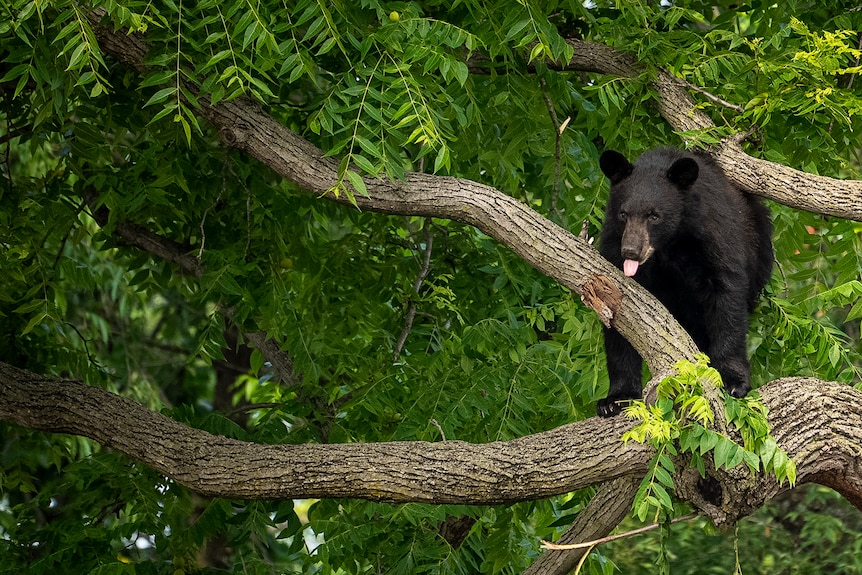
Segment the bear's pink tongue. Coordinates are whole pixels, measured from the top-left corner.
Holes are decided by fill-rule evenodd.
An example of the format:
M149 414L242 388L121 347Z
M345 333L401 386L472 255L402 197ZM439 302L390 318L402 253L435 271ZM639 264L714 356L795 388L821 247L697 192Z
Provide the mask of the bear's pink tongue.
M628 260L624 260L623 267L624 274L629 277L634 276L637 271L639 264L637 260L626 259Z

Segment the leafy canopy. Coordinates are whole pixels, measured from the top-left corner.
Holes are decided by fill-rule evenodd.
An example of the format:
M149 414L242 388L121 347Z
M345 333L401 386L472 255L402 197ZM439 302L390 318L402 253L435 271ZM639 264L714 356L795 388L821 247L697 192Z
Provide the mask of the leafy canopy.
M758 134L750 153L819 174L859 178L860 97L858 32L862 19L855 2L535 2L528 0L389 2L260 1L0 0L0 174L0 358L39 373L72 377L119 392L190 425L258 442L352 442L403 439L488 441L514 438L589 416L607 388L599 321L580 301L475 229L445 220L386 216L339 207L307 194L226 146L196 113L197 104L248 98L342 163L335 192L362 195L365 184L349 166L376 177L399 179L412 170L463 177L492 185L572 230L597 235L607 189L597 165L598 151L608 146L635 154L658 144L707 143L737 131ZM589 490L550 500L493 508L391 506L359 501L263 502L206 501L136 463L79 438L41 434L0 423L0 566L33 571L194 573L217 567L237 572L338 573L518 573L538 555L538 541L559 533L592 495ZM778 270L752 320L750 345L755 383L801 373L858 385L860 377L860 225L772 205ZM833 496L814 494L797 511L803 536L819 544L803 550L788 536L781 549L753 545L741 550L743 565L780 564L810 553L812 565L833 561L852 524L815 514L818 500L841 506ZM730 105L693 93L718 127L706 133L675 134L656 112L649 82L659 65ZM552 70L572 56L571 37L631 51L645 67L638 79ZM93 11L103 11L109 26L140 33L149 47L145 71L131 69L105 55L94 30ZM170 241L200 262L200 277L122 239L128 221ZM252 331L274 338L293 362L290 386L274 377L262 354L237 345ZM585 572L608 573L639 555L593 552ZM726 446L728 464L753 452L767 466L769 446ZM701 574L706 546L694 536L680 535L698 561L689 570ZM775 510L757 520L781 532ZM692 453L716 438L691 435ZM860 572L858 551L842 572Z

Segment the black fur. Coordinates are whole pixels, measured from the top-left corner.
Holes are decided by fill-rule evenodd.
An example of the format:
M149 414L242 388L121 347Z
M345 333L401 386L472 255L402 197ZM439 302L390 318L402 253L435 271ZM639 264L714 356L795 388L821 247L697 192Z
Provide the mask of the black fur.
M633 166L619 152L607 151L601 156L600 167L611 182L611 190L600 240L600 253L622 270L624 260L630 260L629 269L636 268L633 278L658 298L689 333L699 348L710 356L712 365L717 368L729 393L742 398L750 389L750 368L746 353L748 317L771 274L773 261L772 228L768 210L758 198L735 189L711 158L671 148L659 148L644 153ZM642 397L641 356L615 329L605 329L605 343L610 382L609 396L598 403L597 414L608 417L619 413L622 406L619 402Z

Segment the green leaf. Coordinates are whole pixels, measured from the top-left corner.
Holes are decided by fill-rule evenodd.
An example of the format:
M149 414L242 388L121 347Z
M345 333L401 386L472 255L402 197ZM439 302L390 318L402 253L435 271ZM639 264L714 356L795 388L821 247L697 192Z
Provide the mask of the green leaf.
M540 58L545 52L545 45L541 43L537 43L532 47L528 61L532 62Z
M654 470L655 474L655 478L663 485L673 490L674 484L673 479L666 469L660 466L656 466Z
M87 50L88 46L82 42L76 47L71 56L66 71L77 69L84 61L86 56L88 56Z
M30 313L39 309L46 309L48 305L47 301L43 299L34 299L25 304L23 304L11 311L17 314L26 314Z
M703 455L716 448L722 437L710 430L705 430L700 439L699 453Z
M171 70L160 70L147 75L139 85L140 88L148 87L162 84L173 78L175 75L175 71Z
M366 196L368 195L367 188L363 179L360 175L355 172L349 170L345 172L345 174L348 180L353 187L355 191L361 195Z
M367 174L371 175L375 175L379 172L372 163L368 159L363 156L359 154L352 154L350 157L353 162L361 169ZM361 177L357 173L357 177ZM363 187L364 189L364 182Z
M21 335L25 335L29 333L35 329L39 325L51 316L49 314L47 311L41 311L32 317L24 327L21 331Z
M658 504L657 507L667 512L671 512L673 508L673 502L667 490L661 484L654 484L651 486Z
M454 70L455 76L462 88L465 84L469 76L469 70L466 64L462 62L456 62L454 65Z
M525 19L517 22L511 26L506 35L506 40L510 40L522 34L521 33L530 23L529 19Z
M167 100L171 96L175 95L177 92L177 87L171 86L162 89L155 93L144 105L144 107L155 104L161 103Z
M441 172L444 167L447 171L450 169L451 165L449 147L445 145L441 145L439 149L437 154L435 158L434 167L434 172L437 173Z
M713 455L716 467L723 467L730 468L729 462L731 458L731 454L734 444L733 442L726 438L718 435L718 442L716 443Z

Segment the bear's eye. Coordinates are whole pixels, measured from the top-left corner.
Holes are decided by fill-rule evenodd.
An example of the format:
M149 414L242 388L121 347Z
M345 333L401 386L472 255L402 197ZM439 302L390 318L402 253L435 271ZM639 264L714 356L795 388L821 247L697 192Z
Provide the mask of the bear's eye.
M626 221L627 219L627 212L623 210L622 209L619 213L619 219L622 221Z
M649 221L653 223L657 222L662 218L656 213L650 213L648 217Z

